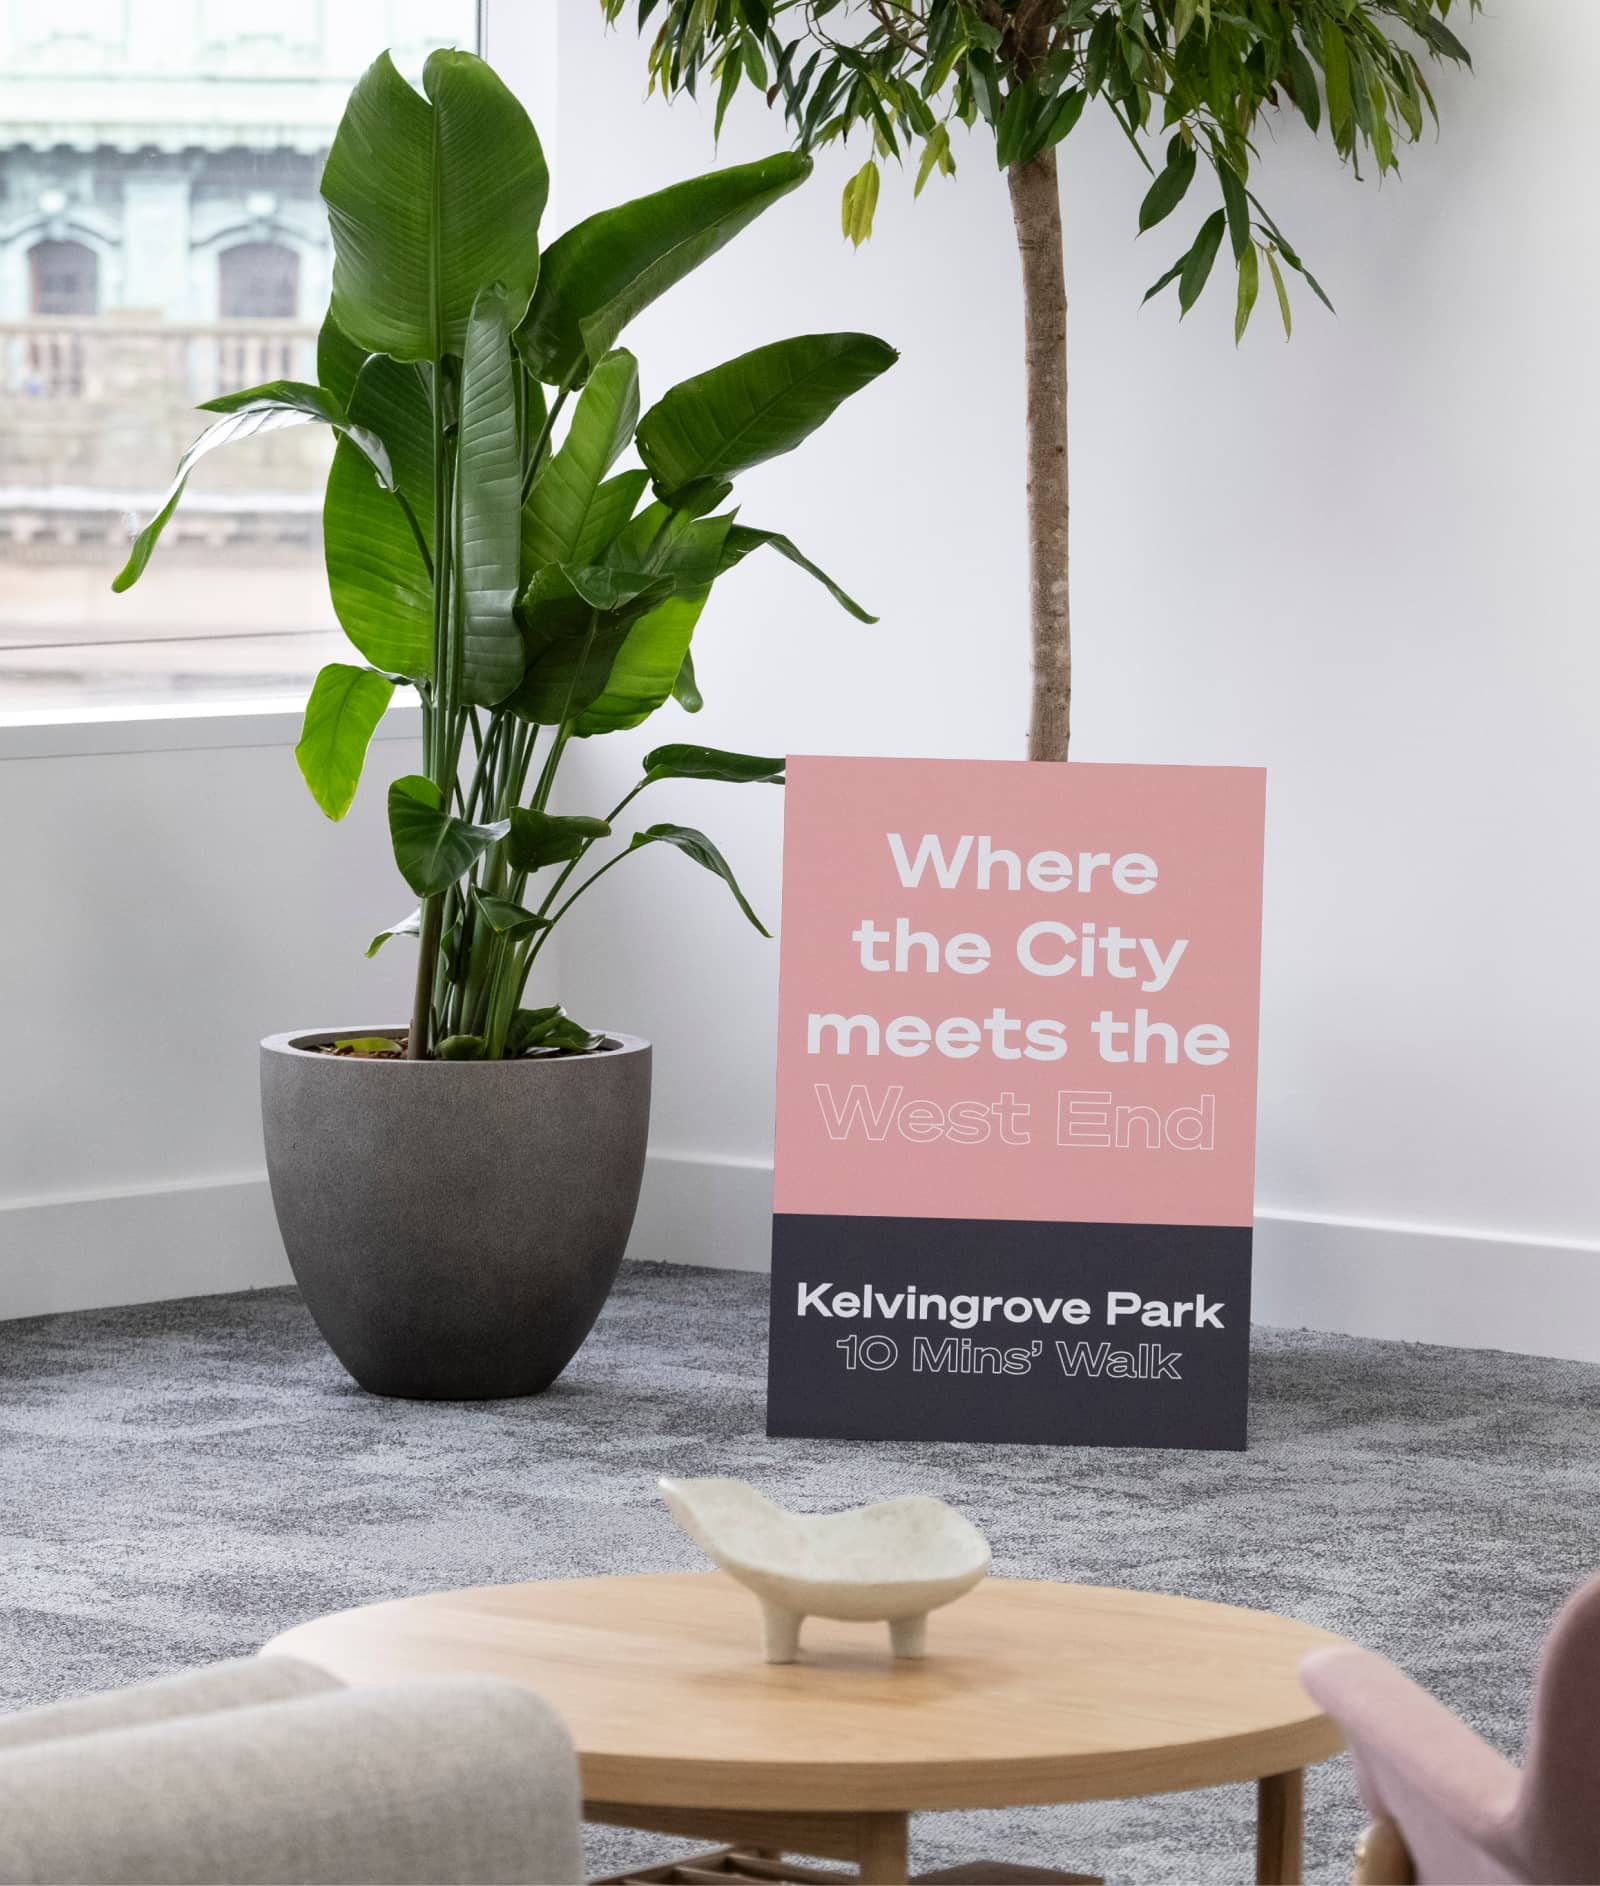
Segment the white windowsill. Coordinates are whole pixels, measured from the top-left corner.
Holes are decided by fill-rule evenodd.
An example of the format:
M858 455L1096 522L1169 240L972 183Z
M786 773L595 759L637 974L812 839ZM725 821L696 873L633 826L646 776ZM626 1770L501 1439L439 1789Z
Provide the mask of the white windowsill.
M278 695L192 704L167 702L116 707L43 710L0 718L0 761L261 746L293 746L299 738L304 704L300 697ZM412 699L393 705L374 735L377 741L419 737L421 728L420 705Z

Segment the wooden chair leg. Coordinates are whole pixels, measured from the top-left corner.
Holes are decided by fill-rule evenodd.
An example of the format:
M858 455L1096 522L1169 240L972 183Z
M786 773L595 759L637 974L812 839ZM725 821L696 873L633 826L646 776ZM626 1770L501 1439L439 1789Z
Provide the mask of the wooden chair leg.
M1398 1826L1386 1817L1380 1817L1368 1825L1358 1840L1355 1851L1352 1886L1413 1886L1415 1875L1414 1863Z

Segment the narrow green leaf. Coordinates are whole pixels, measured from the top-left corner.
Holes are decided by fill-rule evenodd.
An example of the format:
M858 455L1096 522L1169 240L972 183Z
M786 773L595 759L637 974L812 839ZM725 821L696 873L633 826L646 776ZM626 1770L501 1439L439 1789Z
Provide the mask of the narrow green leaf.
M1322 34L1323 67L1330 125L1337 147L1342 151L1349 151L1353 140L1353 102L1348 47L1343 32L1332 18L1324 19Z
M800 552L790 539L780 533L734 524L728 530L720 565L724 571L733 567L753 550L764 546L772 548L819 581L847 612L863 623L875 623L878 619L855 601L830 577Z
M1187 191L1196 172L1197 160L1194 152L1181 137L1173 137L1166 163L1145 195L1139 210L1138 225L1141 233L1157 225L1176 208Z
M947 124L939 123L925 141L914 184L914 198L918 197L936 167L942 170L949 157L949 133Z
M1444 23L1425 8L1421 8L1409 22L1436 53L1471 68L1472 64L1471 56L1465 45Z
M1147 289L1140 304L1146 303L1174 281L1179 278L1188 262L1190 251L1187 251Z
M714 117L713 134L714 145L719 142L726 113L743 77L743 60L735 48L729 52L725 59L720 79Z
M1250 223L1246 187L1229 160L1219 156L1216 162L1216 170L1222 193L1228 228L1235 259L1240 261L1250 244Z
M507 834L510 822L502 820L490 825L474 825L445 812L439 786L422 775L411 775L394 781L389 788L388 803L390 831L397 865L412 890L420 897L436 896L465 875L488 846Z
M784 783L786 766L785 758L746 755L698 745L671 744L654 749L644 757L643 768L646 779L652 781L670 778L704 779L730 783Z
M1286 341L1292 337L1292 313L1286 285L1278 262L1276 249L1270 246L1266 250L1268 265L1275 290Z
M1205 286L1221 242L1225 225L1225 212L1220 209L1207 218L1184 262L1179 281L1179 298L1181 311L1186 314L1192 307Z
M758 348L675 386L641 418L635 443L658 491L668 495L702 479L726 479L794 448L820 426L844 400L884 372L899 356L885 343L869 335L844 333L800 336Z
M475 299L467 327L461 379L456 487L459 521L456 550L456 571L461 619L461 690L466 701L492 707L516 687L523 675L525 658L521 635L512 614L519 587L521 468L516 405L516 369L509 336L522 307L498 286L484 288Z
M1321 101L1315 73L1311 64L1296 38L1291 33L1286 48L1286 56L1293 86L1294 101L1313 135L1318 131L1321 120Z
M856 249L871 236L875 211L881 183L881 174L876 159L869 158L865 165L847 181L842 195L841 212L842 232Z
M753 910L738 884L728 863L713 842L704 834L692 828L665 823L655 825L635 834L630 844L630 851L657 842L670 844L726 883L747 919L764 936L771 936Z
M391 702L394 684L389 677L366 668L331 662L317 676L305 709L302 733L295 750L296 760L309 788L321 809L332 821L342 819L354 799L371 737Z
M518 807L511 812L506 854L516 870L530 873L577 857L591 840L609 835L611 828L605 820L581 815L555 815L536 809Z
M1081 117L1087 103L1087 93L1081 89L1074 88L1064 92L1035 138L1032 146L1027 154L1031 156L1053 147L1069 136Z
M397 1055L398 1045L394 1038L386 1036L337 1037L331 1045L335 1048L359 1056Z
M1238 283L1235 322L1236 347L1242 339L1257 297L1259 286L1259 262L1256 248L1252 243L1238 260Z

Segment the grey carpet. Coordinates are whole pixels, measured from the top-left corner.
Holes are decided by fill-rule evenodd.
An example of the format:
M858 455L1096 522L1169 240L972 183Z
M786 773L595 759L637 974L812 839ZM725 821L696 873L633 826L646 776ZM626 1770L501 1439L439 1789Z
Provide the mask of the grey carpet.
M916 1488L948 1497L985 1528L1003 1573L1145 1587L1281 1610L1343 1632L1396 1658L1505 1752L1517 1753L1535 1651L1564 1594L1600 1562L1600 1468L1594 1446L1599 1369L1577 1364L1266 1330L1254 1337L1252 1451L1243 1455L768 1441L763 1434L764 1280L753 1276L630 1265L589 1346L551 1394L522 1404L432 1405L379 1400L356 1390L323 1348L295 1292L271 1291L0 1323L0 1707L27 1705L244 1653L290 1622L381 1597L454 1585L700 1563L652 1492L659 1472L746 1475L792 1505L822 1509ZM1101 1871L1117 1882L1245 1881L1252 1877L1251 1791L1230 1790L1091 1807L919 1818L915 1862L929 1868L987 1854ZM1359 1820L1346 1763L1316 1770L1308 1799L1308 1877L1343 1881ZM663 1845L623 1834L592 1836L595 1871Z

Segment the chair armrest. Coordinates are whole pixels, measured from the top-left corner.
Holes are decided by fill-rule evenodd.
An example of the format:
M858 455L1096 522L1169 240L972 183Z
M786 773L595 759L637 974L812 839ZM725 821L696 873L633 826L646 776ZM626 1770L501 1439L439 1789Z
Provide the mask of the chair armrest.
M1350 1646L1314 1652L1300 1663L1300 1678L1311 1696L1340 1724L1354 1759L1362 1797L1371 1815L1396 1822L1423 1878L1478 1878L1478 1871L1460 1871L1484 1854L1502 1851L1520 1786L1520 1773L1448 1709L1386 1659Z
M314 1665L286 1656L260 1656L228 1661L114 1691L77 1698L0 1717L0 1756L7 1750L60 1739L295 1698L342 1688L337 1679Z
M571 1743L554 1713L529 1690L505 1680L464 1676L367 1690L344 1690L26 1746L0 1757L0 1884L13 1886L414 1886L572 1886L581 1880L578 1777Z

